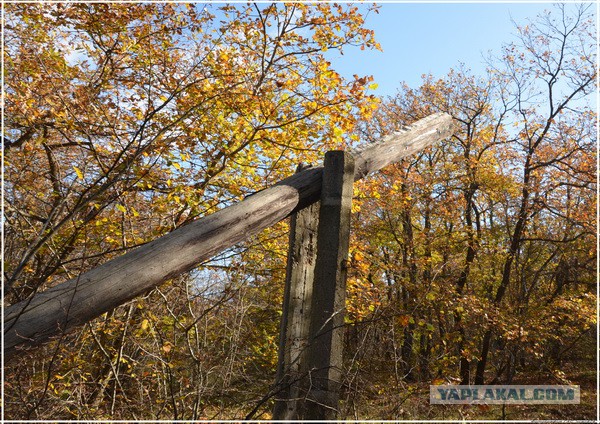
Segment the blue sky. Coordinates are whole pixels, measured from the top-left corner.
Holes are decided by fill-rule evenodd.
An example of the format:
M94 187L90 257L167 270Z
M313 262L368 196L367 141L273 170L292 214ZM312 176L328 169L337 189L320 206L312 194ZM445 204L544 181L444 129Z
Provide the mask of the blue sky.
M334 52L327 55L333 67L345 77L352 78L353 74L374 76L379 86L373 93L377 95L393 95L403 80L413 87L419 86L422 74L430 73L441 78L452 68L462 62L477 75L485 70L484 56L491 52L499 55L502 44L515 40L515 26L511 19L520 24L524 24L546 9L553 8L551 3L488 3L383 3L379 14L369 13L365 26L375 31L377 41L381 44L383 51L361 51L357 48L345 48L343 57Z

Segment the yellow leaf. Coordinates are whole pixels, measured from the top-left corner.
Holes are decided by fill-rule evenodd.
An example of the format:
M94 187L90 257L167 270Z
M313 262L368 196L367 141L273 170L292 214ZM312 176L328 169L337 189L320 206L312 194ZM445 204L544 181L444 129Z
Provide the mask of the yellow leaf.
M84 179L82 171L77 167L75 166L73 166L73 168L75 171L77 175L78 179L82 180Z
M119 204L118 205L117 203L116 208L123 213L126 213L127 212L125 207L123 205Z

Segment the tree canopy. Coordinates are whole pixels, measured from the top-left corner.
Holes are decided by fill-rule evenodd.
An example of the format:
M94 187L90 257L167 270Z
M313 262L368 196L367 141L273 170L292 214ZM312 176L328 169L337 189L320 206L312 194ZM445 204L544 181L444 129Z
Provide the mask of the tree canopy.
M5 5L4 264L4 304L13 305L263 188L292 173L298 163L319 163L325 150L368 144L435 111L452 114L458 129L451 140L433 146L355 186L348 279L342 419L497 418L505 411L473 408L460 412L422 404L430 383L577 383L585 390L580 407L557 412L533 406L508 412L509 418L592 418L595 398L585 391L595 385L596 327L596 113L590 100L597 87L594 16L589 5L559 6L516 28L516 38L489 60L488 72L479 76L460 66L441 78L425 75L419 87L400 86L396 95L380 99L369 92L374 79L367 75L344 79L323 53L351 47L380 49L373 30L366 27L364 14L354 5L292 3L216 5L165 3L114 4L92 3L13 3ZM5 368L4 416L8 419L269 419L273 398L265 398L274 382L287 244L288 223L282 222L189 272L37 350L23 355Z

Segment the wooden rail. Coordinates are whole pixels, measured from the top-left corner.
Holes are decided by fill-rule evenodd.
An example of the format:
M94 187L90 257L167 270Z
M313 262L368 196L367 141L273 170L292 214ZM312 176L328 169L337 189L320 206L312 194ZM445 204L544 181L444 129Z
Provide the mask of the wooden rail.
M256 234L301 209L318 201L320 197L323 167L308 169L283 180L271 187L255 194L238 203L179 228L170 233L72 279L6 308L4 319L4 355L9 360L18 350L42 343L53 336L67 332L140 295L170 279L191 269L222 251ZM355 181L363 177L422 149L435 141L451 137L453 129L452 118L446 114L434 114L415 123L411 126L353 154L355 161Z

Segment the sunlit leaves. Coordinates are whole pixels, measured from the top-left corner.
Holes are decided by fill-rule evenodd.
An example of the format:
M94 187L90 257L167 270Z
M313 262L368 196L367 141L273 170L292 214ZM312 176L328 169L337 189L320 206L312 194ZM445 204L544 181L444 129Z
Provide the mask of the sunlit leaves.
M7 178L15 182L8 197L16 209L28 209L41 219L29 222L30 235L22 241L39 251L50 239L67 249L51 263L15 248L11 284L25 284L23 278L32 278L34 286L49 275L21 275L29 261L36 260L49 270L80 248L73 244L72 233L83 234L91 223L93 232L110 229L93 223L116 209L137 240L148 240L198 216L205 214L290 174L298 161L315 162L324 149L343 146L357 116L370 110L375 99L364 95L364 82L344 81L320 53L324 48L337 49L352 43L377 48L372 31L362 28L363 20L356 8L327 5L310 6L302 4L247 5L204 7L168 4L123 6L102 4L28 5L12 5L8 14L7 37L13 41L7 50L8 70L7 102L10 118L7 126L16 143L8 152ZM22 200L20 192L42 192L37 204ZM26 148L28 157L37 159L36 166L20 167ZM36 181L33 175L43 169L51 170ZM95 255L98 246L87 244L87 253ZM97 205L93 214L85 208L92 202ZM51 232L44 236L38 232L43 226ZM53 210L47 225L40 222Z
M177 4L20 4L7 7L6 38L6 174L7 272L7 302L13 302L65 280L201 216L221 208L292 173L298 162L319 163L325 150L344 147L357 119L372 112L376 99L365 94L369 76L345 81L323 57L324 51L351 45L377 49L373 31L365 28L363 18L355 6L292 4L183 5ZM67 405L76 383L90 404L80 409L59 406L45 417L109 417L139 389L145 416L159 416L169 403L157 386L168 387L167 372L178 372L188 355L203 356L207 343L231 352L231 367L221 381L229 383L233 372L245 373L245 366L260 366L263 374L274 369L276 358L276 311L280 304L285 254L285 223L230 254L243 253L224 262L225 276L241 288L250 278L254 297L262 298L259 305L226 307L226 316L204 319L205 338L200 339L197 319L215 298L208 294L205 302L193 302L188 294L166 290L167 308L145 304L140 308L122 308L88 326L77 342L82 362L64 350L64 364L74 371L53 373L61 377L50 381L52 401L47 403L49 411L64 396ZM240 349L235 330L227 339L222 326L233 326L250 317L252 323L244 331L245 348ZM194 390L194 376L182 378L182 390ZM43 374L31 378L43 390ZM263 271L266 262L275 265L276 271ZM85 389L87 380L96 382L92 390Z
M371 142L429 113L443 111L454 115L457 131L452 139L429 148L418 157L382 172L380 177L357 184L354 210L357 223L353 229L353 256L370 258L350 269L348 304L351 315L358 321L385 320L390 343L402 352L397 362L406 372L419 366L419 359L437 355L445 359L431 363L446 375L460 376L461 357L471 364L471 380L477 363L481 360L483 328L491 332L494 367L507 367L503 354L520 355L528 363L560 361L561 350L555 346L586 335L591 325L587 288L593 281L593 218L595 205L591 164L595 162L593 124L596 118L587 101L578 98L593 86L584 63L594 55L588 48L591 39L583 36L589 23L583 18L565 45L569 56L585 50L587 59L578 66L557 62L557 54L538 47L527 50L513 43L486 77L476 77L463 69L452 70L442 79L425 76L420 88L403 87L396 96L383 103L361 131L361 137ZM523 32L523 42L542 45L539 29L550 30L547 24L558 20L548 18L536 29ZM549 73L531 71L543 65L565 66L555 77L563 81L570 74L568 84L556 84ZM576 298L587 317L561 309L572 307ZM423 340L431 336L438 342L432 350ZM497 71L504 66L513 72L510 77ZM570 92L576 100L563 105ZM377 304L377 310L368 309L368 304ZM413 344L418 337L422 341L418 347ZM411 351L399 348L408 344Z

